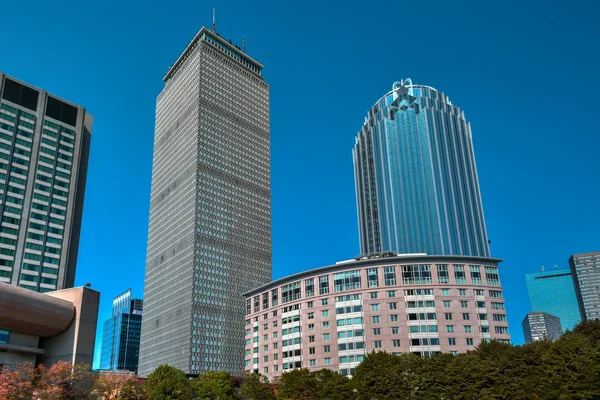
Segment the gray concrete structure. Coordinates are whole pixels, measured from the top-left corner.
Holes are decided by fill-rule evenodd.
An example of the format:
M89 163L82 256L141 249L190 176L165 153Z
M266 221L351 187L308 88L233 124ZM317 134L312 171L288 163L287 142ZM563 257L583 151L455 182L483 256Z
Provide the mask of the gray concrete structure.
M157 98L155 137L144 298L144 317L142 323L139 364L139 373L143 378L161 364L169 364L192 376L208 370L223 370L236 374L243 372L244 358L244 339L243 335L244 305L241 293L271 280L271 223L269 87L261 75L262 66L239 48L203 27L164 77L165 87Z
M9 366L28 361L49 366L58 361L66 361L72 363L83 363L91 365L93 360L100 293L85 287L67 289L43 294L4 283L0 283L0 365Z
M560 318L545 312L529 312L526 316L522 323L525 341L527 343L539 340L557 340L563 333Z
M583 320L593 320L600 319L600 251L572 255L569 262L579 306L581 316Z
M0 220L0 281L42 292L73 287L75 276L91 135L92 117L83 107L68 102L44 91L21 82L0 72Z

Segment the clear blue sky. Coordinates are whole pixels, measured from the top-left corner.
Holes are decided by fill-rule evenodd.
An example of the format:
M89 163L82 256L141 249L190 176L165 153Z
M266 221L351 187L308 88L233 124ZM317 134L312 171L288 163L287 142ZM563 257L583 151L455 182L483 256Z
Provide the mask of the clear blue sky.
M88 282L101 293L99 330L110 312L111 298L131 286L136 297L143 294L156 96L163 87L162 77L202 25L210 25L213 5L217 7L217 31L239 44L246 35L249 54L265 65L264 76L271 86L273 235L274 278L352 258L359 252L351 151L356 134L372 104L391 88L392 82L405 78L440 89L464 110L472 125L481 190L493 256L503 258L501 273L514 343L522 343L521 322L529 307L523 274L557 263L564 268L571 253L600 250L600 134L598 126L600 3L592 1L473 1L363 2L355 1L263 1L155 1L5 1L0 8L2 48L0 70L84 106L95 116L76 284Z

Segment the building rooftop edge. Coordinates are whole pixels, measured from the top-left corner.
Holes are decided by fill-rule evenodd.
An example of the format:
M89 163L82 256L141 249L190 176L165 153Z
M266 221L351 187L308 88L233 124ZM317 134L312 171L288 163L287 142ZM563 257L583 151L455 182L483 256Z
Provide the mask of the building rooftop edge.
M560 269L549 269L544 271L540 271L536 272L526 273L525 276L538 275L550 274L559 273L567 273L571 274L571 270L568 268L564 268Z
M75 103L55 94L48 91L42 88L32 85L17 78L0 70L0 75L3 75L8 78L22 85L38 91L40 92L44 92L48 95L53 97L61 101L77 108L82 107L85 111L85 115L90 115L85 107L85 106Z
M225 45L233 50L242 54L249 60L254 63L262 69L264 66L260 63L248 55L244 51L239 49L208 28L203 26L189 43L173 65L169 69L163 78L163 83L170 79L173 74L182 62L186 55L191 51L191 47L198 41L203 33L208 33Z
M501 263L503 259L489 257L469 256L445 255L430 255L410 254L408 255L400 255L393 257L383 257L365 260L361 260L349 262L349 261L303 271L277 279L243 293L242 296L245 297L261 292L268 288L279 285L285 282L300 279L307 276L339 270L346 269L354 266L361 267L376 264L402 262L417 260L446 260L450 261L457 260L469 260L481 262L486 262Z
M571 258L581 257L583 256L600 255L600 251L591 251L593 252L589 252L573 254L572 253Z

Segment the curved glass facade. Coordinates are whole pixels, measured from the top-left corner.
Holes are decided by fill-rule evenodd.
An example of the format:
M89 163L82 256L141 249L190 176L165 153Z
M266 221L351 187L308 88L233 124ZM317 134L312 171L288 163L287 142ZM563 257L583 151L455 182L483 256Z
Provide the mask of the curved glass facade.
M394 83L393 89L379 100L369 112L364 125L358 134L353 152L361 250L362 254L390 251L401 254L420 253L447 255L490 256L474 154L470 126L461 110L452 104L444 94L428 86L415 85L409 80Z

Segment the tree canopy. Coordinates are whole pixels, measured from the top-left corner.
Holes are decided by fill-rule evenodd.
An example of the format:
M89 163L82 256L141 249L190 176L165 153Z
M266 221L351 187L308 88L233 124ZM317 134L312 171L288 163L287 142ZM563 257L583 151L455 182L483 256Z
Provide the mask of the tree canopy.
M187 400L191 398L191 388L187 378L184 372L174 367L167 365L161 365L149 375L144 385L144 389L150 400Z

